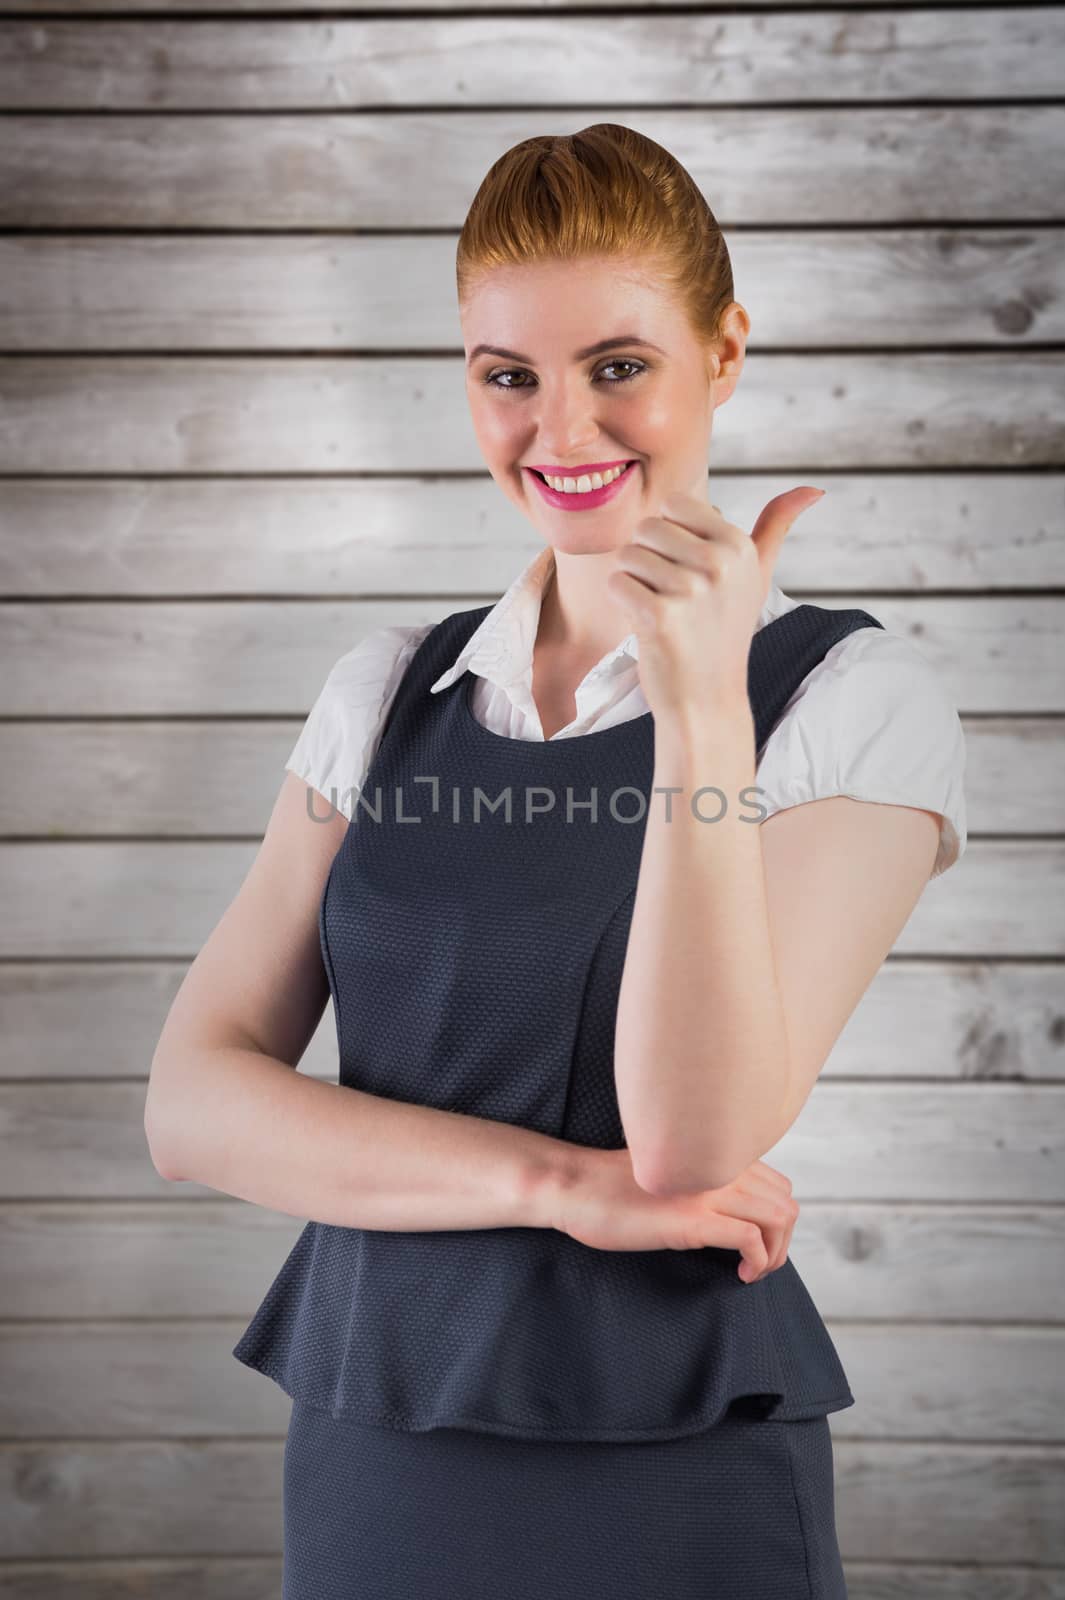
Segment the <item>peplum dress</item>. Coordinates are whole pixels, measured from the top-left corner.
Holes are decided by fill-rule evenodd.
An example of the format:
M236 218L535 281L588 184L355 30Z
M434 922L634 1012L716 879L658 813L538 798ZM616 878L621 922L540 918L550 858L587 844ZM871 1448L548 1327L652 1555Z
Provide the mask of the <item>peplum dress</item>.
M736 1250L601 1252L555 1230L528 1228L409 1232L346 1228L309 1221L232 1353L273 1380L294 1400L284 1455L284 1600L524 1600L653 1600L846 1600L835 1526L830 1415L855 1401L826 1326L791 1260L753 1285L738 1279ZM320 902L319 935L336 1018L340 1082L385 1097L513 1123L574 1143L616 1150L625 1144L613 1079L613 1030L648 810L653 798L654 720L650 711L588 735L537 742L499 736L474 717L470 673L430 693L492 608L453 613L428 630L405 669ZM868 612L798 605L758 630L751 641L748 687L759 754L791 698L831 648L855 630L882 627ZM701 812L712 818L719 799L710 791Z

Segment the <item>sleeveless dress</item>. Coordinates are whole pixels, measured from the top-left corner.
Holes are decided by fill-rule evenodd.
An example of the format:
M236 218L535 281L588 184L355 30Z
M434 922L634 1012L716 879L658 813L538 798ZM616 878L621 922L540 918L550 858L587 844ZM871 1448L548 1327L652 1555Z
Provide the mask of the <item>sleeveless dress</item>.
M738 1279L736 1250L601 1252L550 1228L402 1232L308 1223L232 1354L274 1380L294 1400L284 1456L284 1600L563 1600L846 1600L835 1529L830 1414L855 1400L823 1320L791 1261L752 1285ZM430 630L408 664L321 899L318 929L337 1022L340 1082L378 1095L518 1124L573 1143L617 1150L625 1144L612 1073L615 1018L648 809L653 797L654 715L560 741L519 741L488 731L472 715L469 673L435 696L429 689L491 608L454 613ZM754 633L747 682L759 755L785 705L830 648L854 629L882 626L866 612L800 605ZM710 819L721 803L714 790L695 804Z

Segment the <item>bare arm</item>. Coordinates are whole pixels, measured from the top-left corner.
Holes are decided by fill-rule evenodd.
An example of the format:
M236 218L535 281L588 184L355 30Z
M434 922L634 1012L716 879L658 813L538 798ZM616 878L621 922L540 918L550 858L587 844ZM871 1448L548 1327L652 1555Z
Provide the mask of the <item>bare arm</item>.
M734 722L719 721L715 737L662 741L654 785L681 785L669 823L659 794L650 809L619 1001L616 1057L619 1103L639 1183L656 1195L685 1194L727 1183L779 1141L800 1113L833 1044L907 922L928 880L938 844L939 820L933 812L836 796L788 808L758 825L736 801L741 790L754 783L754 741L749 712L737 712ZM717 784L730 801L722 820L703 823L691 814L691 794L703 784ZM700 815L714 817L720 802L713 794L701 796Z
M242 886L192 964L171 1007L152 1059L144 1128L155 1167L166 1179L192 1181L294 1216L345 1226L387 1230L431 1230L515 1226L554 1226L561 1195L596 1152L510 1124L391 1100L295 1072L329 1000L319 942L317 912L330 865L348 827L347 819L311 790L319 822L308 815L306 783L287 772L257 856Z

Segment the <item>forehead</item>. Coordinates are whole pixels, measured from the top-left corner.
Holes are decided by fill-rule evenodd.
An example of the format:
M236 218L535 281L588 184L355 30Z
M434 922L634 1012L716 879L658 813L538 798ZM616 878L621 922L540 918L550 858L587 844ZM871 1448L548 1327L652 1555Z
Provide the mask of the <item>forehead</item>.
M626 333L656 339L677 329L678 314L645 266L635 263L584 259L570 262L539 262L495 268L476 284L462 310L461 321L468 348L481 340L531 352L532 346L558 345L568 351L603 337Z

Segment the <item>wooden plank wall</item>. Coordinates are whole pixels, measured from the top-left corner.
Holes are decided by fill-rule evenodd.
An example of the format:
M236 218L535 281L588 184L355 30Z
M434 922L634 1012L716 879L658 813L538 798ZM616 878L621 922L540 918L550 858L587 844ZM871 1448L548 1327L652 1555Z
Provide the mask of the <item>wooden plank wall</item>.
M792 1253L836 1338L859 1402L834 1418L839 1528L853 1600L1045 1600L1065 1596L1062 1207L1065 906L1062 845L1065 383L1065 7L1031 6L623 5L388 3L365 15L327 0L69 0L63 13L23 0L0 18L0 775L1 1233L0 1594L7 1599L255 1600L280 1594L280 1468L288 1400L229 1354L301 1223L155 1174L141 1128L146 1072L163 1016L184 970L248 869L301 720L333 661L372 628L493 600L540 543L484 472L465 408L453 271L456 232L487 165L518 138L613 119L647 131L686 162L724 224L753 334L744 379L714 427L715 499L747 527L770 494L804 480L829 487L777 571L789 594L868 608L919 644L948 680L968 734L970 848L961 865L931 885L774 1161L792 1175L804 1212ZM335 1076L334 1026L328 1012L302 1069Z

